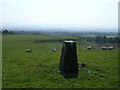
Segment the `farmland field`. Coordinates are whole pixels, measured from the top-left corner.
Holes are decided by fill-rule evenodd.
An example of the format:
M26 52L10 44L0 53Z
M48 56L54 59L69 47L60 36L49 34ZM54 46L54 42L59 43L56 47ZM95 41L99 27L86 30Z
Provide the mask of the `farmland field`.
M113 50L100 50L99 47L101 47L93 42L91 43L83 40L79 40L75 43L77 43L77 52L78 62L79 64L84 63L88 65L84 68L80 68L80 66L78 66L79 71L78 76L78 78L67 78L62 75L58 73L58 67L61 53L62 43L63 42L54 42L56 41L50 42L37 42L35 41L42 40L67 39L71 39L72 37L59 36L39 35L4 35L3 38L3 45L2 49L3 49L2 55L3 53L2 60L2 69L3 67L2 74L2 87L5 88L118 88L119 84L118 77L118 51L117 49ZM89 51L90 50L86 50L82 49L88 45L93 45L96 49ZM32 53L25 53L26 48L27 49L32 49ZM57 50L56 52L52 52L53 47L54 48L58 49ZM88 73L89 70L93 71L91 72L93 73Z

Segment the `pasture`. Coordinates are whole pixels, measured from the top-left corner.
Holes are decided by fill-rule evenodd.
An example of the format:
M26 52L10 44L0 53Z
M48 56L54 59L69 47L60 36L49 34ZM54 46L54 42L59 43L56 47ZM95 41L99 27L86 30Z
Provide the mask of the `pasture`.
M58 68L61 52L62 46L62 42L57 41L47 42L49 40L60 39L71 39L72 37L59 36L39 35L7 35L3 36L3 45L2 50L3 48L2 57L2 68L3 66L2 75L2 87L5 88L118 88L119 84L120 84L118 80L118 51L117 49L113 50L100 50L99 47L101 47L93 42L89 43L89 42L83 40L79 40L76 42L77 46L77 52L78 62L79 64L83 63L87 64L85 68L80 68L82 67L78 66L79 71L78 76L78 78L67 78L62 75L58 73ZM88 45L93 45L96 49L90 51L82 49ZM26 48L27 49L32 49L32 52L25 53ZM40 42L38 43L39 40L47 40L46 42ZM54 52L51 52L53 48L58 49ZM89 70L93 71L91 72L93 73L88 73Z

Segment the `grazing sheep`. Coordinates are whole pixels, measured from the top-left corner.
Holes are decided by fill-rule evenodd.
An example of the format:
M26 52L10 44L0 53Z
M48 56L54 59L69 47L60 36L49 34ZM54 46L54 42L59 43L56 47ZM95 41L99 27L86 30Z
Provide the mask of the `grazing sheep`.
M32 52L32 49L27 49L25 52L27 53L28 52Z
M108 46L108 50L112 50L116 47L111 47L113 46L109 47Z
M53 51L51 52L56 52L57 49L55 48L51 50Z
M103 50L107 50L109 48L102 46L101 49Z
M90 50L92 49L92 46L88 45L90 46L87 46L87 49Z

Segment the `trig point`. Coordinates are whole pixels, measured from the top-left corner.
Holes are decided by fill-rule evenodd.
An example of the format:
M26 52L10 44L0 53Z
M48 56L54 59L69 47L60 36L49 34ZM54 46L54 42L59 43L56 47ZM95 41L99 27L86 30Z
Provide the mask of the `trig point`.
M72 73L78 73L78 66L77 57L76 46L76 42L72 40L68 40L70 41L64 41L63 44L61 54L59 66L59 71L61 74Z

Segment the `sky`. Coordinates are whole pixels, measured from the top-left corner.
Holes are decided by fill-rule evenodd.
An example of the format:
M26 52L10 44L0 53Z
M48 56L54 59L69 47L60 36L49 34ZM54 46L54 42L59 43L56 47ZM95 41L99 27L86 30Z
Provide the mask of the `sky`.
M0 19L2 27L9 26L23 26L44 27L48 26L49 27L80 27L85 28L83 27L92 28L106 28L117 29L118 27L118 1L120 0L1 0L0 3L0 13L1 17Z

